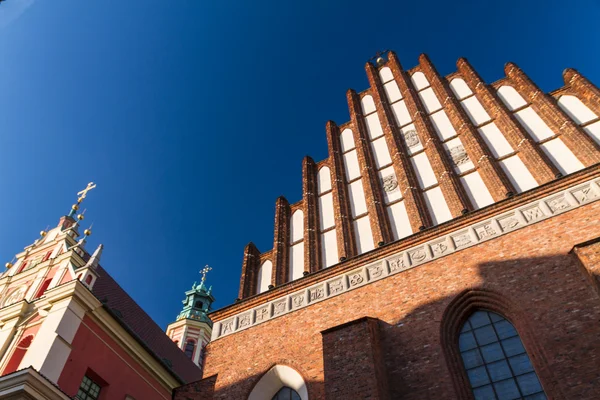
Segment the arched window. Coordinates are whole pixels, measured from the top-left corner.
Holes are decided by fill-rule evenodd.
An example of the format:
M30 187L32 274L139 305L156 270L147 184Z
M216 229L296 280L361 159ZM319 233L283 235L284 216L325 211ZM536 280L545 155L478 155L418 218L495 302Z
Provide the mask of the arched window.
M191 359L192 359L194 353L195 347L195 342L192 340L188 340L185 347L184 351L187 357Z
M529 357L515 328L508 320L496 313L484 310L480 310L473 313L463 325L459 338L459 348L462 359L474 396L475 400L516 399L545 400L546 396L530 361Z
M17 370L27 351L33 340L33 336L29 335L22 339L17 345L3 372L4 375L17 371Z
M275 394L275 396L271 399L274 400L299 400L301 399L298 393L294 390L288 387L284 387Z

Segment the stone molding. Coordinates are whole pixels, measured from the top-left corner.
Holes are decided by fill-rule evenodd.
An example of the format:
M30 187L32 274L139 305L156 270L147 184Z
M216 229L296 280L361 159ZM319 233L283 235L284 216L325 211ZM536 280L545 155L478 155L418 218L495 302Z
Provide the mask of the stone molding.
M497 215L458 229L450 233L383 258L338 275L300 290L280 297L239 313L214 324L211 341L213 341L292 312L379 280L484 242L547 219L600 199L600 178L596 177L583 183L577 184L534 201L529 202Z

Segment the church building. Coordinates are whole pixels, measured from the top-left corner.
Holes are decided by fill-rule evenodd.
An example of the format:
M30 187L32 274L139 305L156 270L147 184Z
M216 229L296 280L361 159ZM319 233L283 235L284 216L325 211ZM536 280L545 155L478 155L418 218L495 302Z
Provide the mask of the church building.
M505 64L505 76L491 84L485 83L466 59L458 59L457 71L442 77L425 54L415 68L405 69L392 51L365 64L370 87L363 92L347 91L350 121L326 124L328 159L316 161L307 156L303 161L302 199L292 205L283 197L276 199L273 248L260 250L250 242L244 250L238 301L209 314L214 324L211 343L207 346L202 380L175 389L174 399L296 400L381 399L441 400L546 399L599 399L600 388L600 91L575 69L564 70L564 86L546 94L515 64Z

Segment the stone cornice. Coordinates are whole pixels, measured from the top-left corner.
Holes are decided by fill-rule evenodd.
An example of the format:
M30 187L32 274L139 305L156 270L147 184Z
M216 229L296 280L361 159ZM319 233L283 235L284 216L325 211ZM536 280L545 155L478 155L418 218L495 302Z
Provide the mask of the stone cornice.
M31 367L30 367L5 376L0 377L0 398L9 400L12 399L21 399L25 400L29 399L42 400L68 400L71 398Z
M595 165L579 172L479 210L408 238L370 252L258 295L209 314L214 323L212 341L222 337L264 322L372 282L467 248L582 206L600 198L600 165Z

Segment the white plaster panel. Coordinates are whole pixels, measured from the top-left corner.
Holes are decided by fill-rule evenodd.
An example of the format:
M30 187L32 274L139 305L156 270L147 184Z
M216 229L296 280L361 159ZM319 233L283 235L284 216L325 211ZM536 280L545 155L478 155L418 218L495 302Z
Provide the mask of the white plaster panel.
M391 164L392 160L391 159L389 150L384 136L370 143L371 144L374 155L376 167L378 169L386 165Z
M362 179L360 179L348 185L349 196L351 205L352 215L354 217L362 214L367 212L367 208L365 198L362 181Z
M402 96L399 89L397 84L394 80L385 84L384 87L388 100L390 104L402 99Z
M556 138L551 140L540 145L540 146L552 161L554 165L558 168L563 175L569 174L584 168L584 166L564 143L560 138Z
M340 134L341 148L342 152L346 152L354 148L355 146L352 129L347 128L342 131L341 136Z
M403 126L413 121L406 106L404 100L392 104L392 110L396 119L398 126Z
M331 192L327 194L319 197L320 230L323 230L328 228L334 226L335 222L334 216L333 197Z
M533 176L520 159L518 155L514 155L499 162L502 168L517 191L517 193L520 193L538 186L538 184Z
M462 78L455 78L450 82L450 86L455 95L458 99L462 99L472 94L472 92L466 83Z
M366 125L369 137L372 140L379 137L383 135L383 131L377 113L375 113L370 115L365 118Z
M427 87L429 86L429 82L425 76L422 72L418 71L419 72L415 72L411 77L411 80L417 91Z
M361 104L364 116L372 113L376 111L376 109L374 101L371 95L365 95L361 100Z
M303 276L304 268L304 241L290 247L289 264L289 272L290 280L295 280L300 278Z
M370 223L368 215L358 219L353 222L356 241L358 254L361 254L368 251L374 249L374 245Z
M386 208L390 222L393 234L394 240L398 240L405 237L409 236L413 233L410 224L407 211L404 203L405 202L401 201Z
M265 373L253 389L248 398L248 400L260 400L271 399L282 387L286 386L295 390L299 395L301 400L308 400L308 393L307 388L300 374L290 367L281 365L276 365Z
M424 197L426 201L427 206L430 212L434 225L436 225L452 219L452 216L442 192L439 186L431 189L424 192Z
M451 151L459 151L461 150L466 151L459 137L454 138L442 144L443 145L449 157L452 161L452 155ZM463 173L475 168L474 164L470 158L464 159L462 158L460 159L462 162L456 166L456 162L453 162L454 169L460 173Z
M408 154L411 155L424 149L423 144L417 134L416 138L416 143L414 142L415 138L412 136L417 132L415 124L410 124L401 129L401 133L408 150ZM409 146L409 140L407 140L407 136L410 132L412 141L413 140L410 144L412 145ZM415 131L413 133L410 131Z
M597 115L591 110L578 98L574 96L570 95L562 95L558 100L558 105L575 121L579 124L585 123L593 119L597 118Z
M477 209L482 208L495 202L477 170L461 177L460 180L467 194L470 199L473 206Z
M457 134L448 117L444 110L442 110L430 115L431 121L438 135L442 140L446 140L457 135Z
M394 79L393 76L393 74L390 68L388 67L383 67L379 72L380 77L383 83L389 82L390 81Z
M5 352L9 346L13 338L14 333L17 322L19 322L19 318L15 318L5 322L2 326L0 330L0 354L5 354Z
M303 227L304 229L303 210L296 210L292 215L290 223L290 243L303 239Z
M428 113L434 112L442 108L441 104L437 98L432 88L428 88L418 93L420 98L422 101Z
M267 259L260 267L258 273L258 292L261 293L267 291L272 279L272 271L273 265L271 261Z
M490 123L478 129L478 132L481 134L492 153L496 158L512 153L514 151L513 149L495 123Z
M360 169L358 161L356 149L352 151L344 154L343 156L344 160L344 164L347 180L350 181L360 176Z
M411 162L416 172L417 177L421 188L425 188L437 183L437 179L426 154L423 152L411 158Z
M536 141L538 141L554 136L554 133L541 118L531 107L528 107L514 114L517 119L521 124L532 136Z
M505 85L501 87L497 90L498 95L503 102L511 111L527 105L527 103L523 97L518 93L514 87Z
M337 264L339 259L338 254L337 243L336 230L334 229L324 233L321 236L322 266L327 267Z
M384 196L384 203L388 205L388 203L402 198L402 194L399 186L396 186L396 188L387 190L385 189L385 185L384 178L392 176L396 183L398 182L393 166L388 166L390 167L385 168L378 172L382 187L384 188L383 192Z
M318 193L320 194L328 191L332 189L331 182L331 173L329 167L325 166L319 170L317 175L318 185Z
M491 118L481 104L477 98L474 96L460 102L463 108L464 108L472 122L477 126L478 126L490 120Z
M599 121L585 127L584 129L596 142L596 143L600 144L600 121Z

